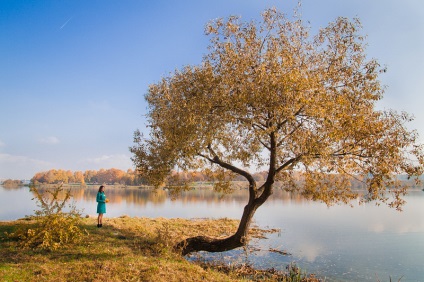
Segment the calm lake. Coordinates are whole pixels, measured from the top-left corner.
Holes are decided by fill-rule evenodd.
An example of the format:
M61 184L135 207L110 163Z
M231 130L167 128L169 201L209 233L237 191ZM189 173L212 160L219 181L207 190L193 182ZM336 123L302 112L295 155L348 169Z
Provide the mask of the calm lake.
M204 258L218 258L226 260L230 263L251 263L257 267L283 269L293 261L302 269L328 281L390 281L397 281L402 277L401 281L424 281L424 191L410 191L406 199L407 203L402 213L384 206L377 207L373 204L348 206L334 206L329 208L324 204L307 201L301 197L277 190L265 204L259 208L254 218L256 224L264 228L277 228L282 232L267 235L267 239L255 240L251 242L247 250L238 250L213 255L203 254ZM225 217L239 219L247 199L247 190L237 190L231 195L220 195L207 188L200 188L185 192L178 198L172 200L167 191L161 190L154 192L148 189L132 188L110 188L106 187L106 195L112 201L108 203L105 224L108 217L117 217L123 215L143 217L218 218ZM28 187L9 189L0 186L0 220L13 220L33 214L36 204ZM78 209L83 210L83 214L96 215L96 187L71 189ZM284 255L268 250L275 249L287 252L291 255Z

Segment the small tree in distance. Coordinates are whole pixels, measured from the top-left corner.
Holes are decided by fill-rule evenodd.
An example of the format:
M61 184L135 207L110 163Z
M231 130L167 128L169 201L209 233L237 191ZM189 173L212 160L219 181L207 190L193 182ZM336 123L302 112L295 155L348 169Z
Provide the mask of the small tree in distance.
M237 232L228 238L216 239L203 236L188 238L179 244L183 254L203 250L213 252L227 251L244 245L251 220L255 212L272 194L276 181L280 181L287 190L299 192L307 198L328 204L345 203L359 197L361 202L378 201L398 209L402 206L407 187L395 178L397 174L420 175L423 171L423 147L417 143L417 132L407 130L405 124L412 119L409 114L376 110L375 105L384 95L378 76L384 70L375 59L366 59L364 37L359 34L360 22L339 17L312 37L296 11L293 21L274 8L263 11L261 22L243 22L237 17L230 17L226 20L219 19L206 25L206 33L212 37L209 52L199 66L187 66L151 85L145 97L149 104L148 125L151 129L149 138L145 138L139 131L135 131L132 159L138 170L155 186L160 186L167 175L176 167L184 170L197 169L210 165L218 169L243 176L249 183L249 200L245 207ZM259 186L247 168L255 165L267 168L268 174L263 184ZM368 191L361 195L351 189L352 178L363 179ZM301 179L294 179L300 173Z

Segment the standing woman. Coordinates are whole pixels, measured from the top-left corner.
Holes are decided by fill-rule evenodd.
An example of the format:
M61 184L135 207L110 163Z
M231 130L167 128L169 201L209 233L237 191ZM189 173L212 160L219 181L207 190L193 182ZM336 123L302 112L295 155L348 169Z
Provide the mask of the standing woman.
M97 221L98 221L97 227L102 227L102 224L103 214L106 213L106 203L107 201L106 196L104 192L104 187L102 184L99 188L96 199L97 203L97 209L98 217Z

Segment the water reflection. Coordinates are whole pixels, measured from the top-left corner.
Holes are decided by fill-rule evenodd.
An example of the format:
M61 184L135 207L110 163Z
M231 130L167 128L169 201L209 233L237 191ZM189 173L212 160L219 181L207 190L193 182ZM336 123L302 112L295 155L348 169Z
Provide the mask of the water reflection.
M198 188L183 192L177 195L177 197L171 197L171 193L167 190L162 189L154 190L147 188L128 187L122 188L110 188L109 190L107 186L105 192L111 203L126 203L144 206L150 203L154 205L162 205L168 200L176 200L183 203L196 203L200 202L209 204L214 203L229 203L233 202L246 204L248 200L248 193L247 189L235 189L233 193L229 194L225 194L216 192L211 188L207 187ZM78 187L65 188L71 190L73 197L76 201L91 201L96 198L98 188L93 186L83 187L76 186ZM294 203L296 205L309 202L299 195L287 192L277 189L269 200L271 202ZM42 193L46 192L47 188L37 188Z
M424 193L420 191L411 193L406 197L407 203L402 213L384 206L378 207L372 204L357 206L350 208L346 206L336 206L328 208L318 203L309 203L302 206L292 205L280 205L272 204L259 211L256 218L262 225L279 226L283 229L281 236L271 235L269 239L259 243L265 250L271 248L283 248L294 255L289 259L296 261L305 268L322 276L337 277L336 281L376 281L376 273L383 282L390 276L397 279L404 275L403 281L424 281L424 255ZM287 262L287 258L280 258L264 253L266 260L266 265L279 268L282 260ZM335 281L329 278L325 281Z
M295 261L300 267L323 277L327 277L326 281L376 281L376 275L383 281L387 280L390 274L396 281L403 275L402 281L424 281L424 207L424 191L411 192L406 198L407 203L402 213L383 206L377 207L372 204L358 206L355 202L354 208L343 205L329 208L324 204L307 201L300 196L284 192L277 189L268 201L255 213L254 221L262 227L279 228L282 232L268 235L268 239L252 242L252 246L261 250L247 255L241 250L215 255L221 258L226 257L236 260L247 260L258 267L283 269L288 263ZM217 218L221 217L240 218L244 206L248 199L248 190L238 189L231 195L218 194L209 188L194 189L183 193L175 200L171 199L169 191L163 190L152 191L148 189L130 188L112 188L106 186L106 195L111 201L108 205L106 217L114 217L126 214L130 216L198 218L202 217ZM0 186L0 220L16 219L31 214L36 207L28 187L16 189L5 189ZM71 192L78 208L83 209L85 214L96 215L96 194L99 187L72 187ZM293 255L285 256L270 252L270 249L284 250Z

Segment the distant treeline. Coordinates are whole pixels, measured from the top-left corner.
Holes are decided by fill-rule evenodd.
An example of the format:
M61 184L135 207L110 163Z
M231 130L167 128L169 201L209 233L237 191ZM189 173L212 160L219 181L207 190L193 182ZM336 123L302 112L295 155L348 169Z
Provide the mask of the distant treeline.
M109 169L91 170L82 171L58 170L54 169L44 172L37 173L31 180L31 184L69 184L73 183L78 184L115 184L135 186L148 184L142 175L131 169L125 171L114 168ZM170 175L166 181L167 184L177 184L181 181L186 182L213 182L220 178L217 172L213 172L209 170L202 171L180 172L175 171ZM350 181L352 188L361 189L366 188L365 179L353 178ZM399 180L408 184L411 188L423 186L421 184L417 185L414 180L409 179L405 176L398 176ZM266 180L267 176L267 172L258 172L253 174L254 179L258 182L262 182ZM247 181L244 177L234 174L225 178L231 181ZM303 177L301 172L293 172L295 182L301 182ZM8 184L15 185L23 185L15 180L8 180Z
M2 185L7 188L12 188L17 187L24 186L24 185L23 181L19 180L16 180L8 179L4 181L3 181Z
M133 185L142 185L147 184L143 177L131 169L127 170L126 172L115 168L110 169L90 170L82 171L60 170L52 169L48 171L36 173L34 177L30 180L32 184L68 184L72 183L89 184L110 184ZM211 173L213 179L214 177L213 173L204 171L195 171L191 172L173 172L171 176L167 179L167 183L174 183L177 175L178 180L193 182L200 182L211 181ZM267 173L265 172L258 172L253 175L256 181L263 181L266 179ZM234 181L246 181L242 176L237 176L231 179Z
M36 184L67 184L71 183L90 184L111 184L134 185L139 185L144 184L142 177L138 176L135 171L130 169L125 172L125 171L114 168L109 169L101 169L97 171L95 170L77 171L73 172L69 170L60 170L53 169L48 171L36 173L34 177L31 179L31 183Z

